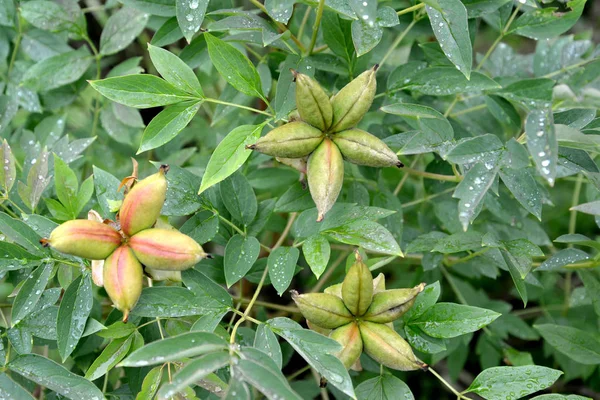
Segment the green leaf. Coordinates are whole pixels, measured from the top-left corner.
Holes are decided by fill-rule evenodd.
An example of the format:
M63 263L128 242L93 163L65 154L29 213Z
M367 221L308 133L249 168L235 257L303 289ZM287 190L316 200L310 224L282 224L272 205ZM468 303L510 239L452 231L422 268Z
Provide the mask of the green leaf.
M247 57L234 47L222 40L210 34L206 33L204 34L208 47L208 51L212 62L216 69L227 82L239 91L250 96L255 96L260 98L264 98L261 87L261 82L260 77L254 66Z
M3 190L2 196L8 196L9 193L15 182L16 175L16 171L15 158L9 145L5 138L0 149L0 162L4 166L0 170L0 185Z
M8 242L0 241L0 273L4 273L7 271L22 269L30 267L37 264L40 257L32 254L17 245Z
M153 64L162 77L168 82L180 89L184 91L200 97L205 97L198 79L192 69L178 57L174 54L162 48L151 45L148 45L149 53ZM191 0L195 1L197 4L199 0Z
M467 10L460 0L436 0L436 8L429 5L425 6L434 33L442 49L447 57L466 78L470 78L472 63L472 47L469 32Z
M430 135L433 140L432 146L452 139L454 135L453 128L447 119L439 112L432 108L415 104L399 103L382 107L381 110L385 112L403 117L411 127Z
M543 198L536 181L527 168L517 169L506 168L500 170L500 176L504 183L514 196L517 201L529 212L541 221L542 203Z
M183 33L179 27L176 16L166 20L163 24L154 34L151 41L151 44L158 47L162 47L173 43L177 41L183 37Z
M228 352L217 352L213 353L205 354L189 363L179 370L179 371L173 378L172 382L164 385L160 389L158 393L158 398L163 399L171 399L177 393L186 387L194 385L209 374L229 364L230 357Z
M46 91L60 87L76 81L83 76L90 65L93 59L85 46L77 50L61 54L42 60L27 70L22 79L22 84L36 91Z
M118 179L111 174L93 165L94 186L97 200L102 212L100 213L106 218L111 218L114 214L114 205L119 203L119 207L123 199L123 192L117 190L120 183L119 179Z
M430 308L436 303L440 296L441 290L439 281L436 281L435 283L427 285L422 292L418 294L413 305L402 317L402 320L409 321L418 317L422 315L426 310Z
M527 137L527 146L532 157L535 162L539 172L548 181L550 185L553 185L555 180L558 157L558 146L551 109L531 110L527 117L525 125L525 130Z
M553 80L544 78L537 78L533 79L521 79L505 87L496 93L502 96L509 100L512 100L534 109L539 108L545 108L549 107L552 100L552 91L555 83Z
M235 221L240 222L247 227L254 219L256 215L258 206L255 194L245 176L240 173L234 173L220 183L221 200Z
M261 392L270 400L282 399L299 400L303 398L293 391L285 377L279 371L275 371L254 360L246 359L240 359L235 366L235 371L241 375L242 379L258 389Z
M407 339L411 346L415 349L421 352L428 354L436 354L446 350L446 346L443 340L431 337L423 333L418 326L409 325L405 325L404 330Z
M131 335L125 338L115 339L109 343L95 360L86 372L85 378L91 381L95 380L103 376L124 358L129 351L133 341L134 335Z
M113 339L123 338L129 336L135 332L137 328L134 324L130 323L125 323L121 321L117 321L98 333L97 335L104 338Z
M140 400L151 399L155 398L157 392L162 379L163 371L163 365L152 368L145 377L142 383L141 389L136 396L136 400Z
M209 0L175 0L176 10L176 15L179 26L188 43L190 43L195 33L199 31L205 16Z
M526 12L517 19L511 26L509 33L514 33L534 39L538 40L551 38L559 35L569 30L577 21L583 12L587 0L572 0L567 3L567 7L572 11L558 13L556 7L549 7L536 9Z
M267 264L270 279L273 286L277 291L280 297L289 286L293 277L299 256L299 249L292 247L279 247L271 252L268 257Z
M534 329L536 329L547 343L551 345L554 349L581 364L591 365L600 364L600 340L591 333L569 326L565 326L549 324L542 324L540 325L534 325Z
M328 240L323 236L319 234L311 236L305 240L302 246L303 256L317 279L320 277L327 267L330 257L331 249Z
M236 128L229 133L219 144L213 153L209 161L205 171L199 191L200 194L209 188L225 179L235 172L249 157L252 151L245 148L246 145L252 144L260 137L264 124L258 125L243 125Z
M414 325L420 328L424 333L435 338L450 338L476 331L489 324L501 315L491 310L475 307L450 303L438 303L426 310L421 316L409 322L409 325Z
M45 288L48 283L53 270L53 263L44 263L33 271L24 282L19 291L13 303L12 312L12 322L13 326L17 324L34 310L37 304L40 299Z
M485 134L478 136L462 140L447 154L446 159L451 162L459 164L471 164L477 162L484 162L487 167L493 165L497 159L504 146L497 136L490 134ZM492 169L491 167L487 169Z
M525 285L525 279L530 269L529 265L525 265L519 261L519 259L505 249L500 249L501 253L504 260L507 266L512 279L519 294L523 302L525 307L527 306L528 296L527 289Z
M55 153L54 157L55 181L55 187L57 196L70 215L71 220L72 219L76 218L78 213L77 197L78 189L78 181L74 172L69 168L67 164L62 161Z
M65 30L76 31L77 28L73 19L60 4L51 1L39 0L32 1L29 1L19 5L22 17L34 26L43 30L56 32Z
M171 17L175 15L175 2L172 0L121 0L120 2L128 6L130 6L153 15L161 16L166 17Z
M119 366L130 367L138 367L157 364L172 361L181 361L186 358L192 357L228 349L228 343L220 337L212 333L195 331L160 340L147 344L141 348L136 350L120 363Z
M403 88L407 88L418 91L424 94L438 96L442 96L467 92L499 89L500 85L485 75L478 72L472 72L468 80L464 75L454 67L430 67L420 71L411 79L403 85Z
M591 299L596 314L600 316L600 282L597 275L594 274L592 270L579 270L578 273L584 285L586 292Z
M254 236L244 236L236 234L229 240L225 249L224 258L224 271L227 287L230 287L245 276L252 267L258 258L260 251L260 243Z
M90 85L104 96L118 103L135 108L147 108L168 105L188 100L194 100L195 97L181 90L167 82L153 75L141 74L143 75L128 75L103 79L103 80L90 81Z
M385 374L364 381L356 387L356 395L358 400L389 400L393 399L414 400L414 397L407 384L393 375L389 374Z
M482 246L482 237L481 233L474 231L470 231L466 232L461 232L441 238L430 251L434 251L446 254L456 253L464 251L480 249Z
M174 139L189 123L196 114L199 109L202 102L197 99L192 101L186 101L172 105L166 108L153 118L144 131L140 145L137 154L159 147Z
M343 243L362 247L366 250L378 253L402 256L402 252L397 242L390 232L381 225L372 221L355 221L324 231L325 234L333 239Z
M472 223L481 210L481 206L487 192L494 182L498 169L494 168L488 169L484 163L477 163L465 174L464 178L457 186L452 197L460 199L458 207L458 215L463 227L463 231L467 231L469 224Z
M373 16L371 16L372 20L364 20L362 19L353 21L351 26L353 43L356 50L356 55L359 57L371 51L381 41L383 34L383 29L375 23ZM376 6L375 2L370 4L372 4Z
M541 366L530 365L530 366L511 367L507 366L489 368L479 374L466 391L475 393L488 400L504 400L508 397L521 398L530 394L550 387L564 372Z
M600 250L600 242L591 239L584 235L580 234L566 234L560 236L553 241L559 243L565 243L578 245L591 247Z
M282 360L282 353L281 348L278 342L277 338L269 326L265 324L262 324L257 327L253 346L257 349L262 351L274 360L277 368L281 370L283 361Z
M585 252L581 250L572 248L566 248L568 249L563 249L557 252L543 262L535 271L560 271L564 266L576 263L582 261L589 260L590 256Z
M80 339L86 327L87 320L93 305L92 286L90 276L86 274L80 276L71 283L65 292L58 311L57 326L57 346L63 362L72 353Z
M182 279L187 288L193 292L206 310L211 312L222 311L227 311L232 305L232 299L228 292L220 285L215 282L202 273L193 269L189 269L182 272ZM205 312L201 314L207 314Z
M191 237L199 243L202 244L206 243L213 239L219 230L219 219L218 214L208 211L200 211L188 220L181 226L180 231L181 232Z
M20 375L69 399L78 400L100 400L105 397L100 390L90 381L69 371L62 366L44 357L34 354L17 356L8 366L10 370Z
M0 212L0 231L3 234L13 242L25 248L29 252L35 255L42 255L47 253L41 246L39 242L41 238L33 229L19 219L14 219L4 212Z
M6 399L19 400L34 400L35 398L21 386L17 383L12 380L8 375L1 371L0 376L0 398Z
M171 164L167 179L168 185L167 190L166 199L161 212L162 215L173 216L183 216L191 214L197 211L201 206L200 199L196 192L200 179L197 175L187 170ZM161 163L158 162L153 164L158 168Z
M276 21L285 24L287 24L292 15L294 7L295 0L265 0L264 4L268 14Z
M323 39L333 53L345 60L347 64L350 64L354 56L354 46L352 40L352 30L350 21L341 18L333 12L324 12L321 27L323 34Z
M578 206L571 207L571 210L593 215L600 215L600 200L596 200L598 201L594 201L577 205Z
M135 315L152 318L159 317L177 317L195 315L202 315L215 309L210 308L206 308L190 290L180 287L149 287L142 290L141 296L131 313Z
M104 27L100 39L100 52L103 56L114 54L124 49L132 43L135 39L144 29L148 20L149 15L133 8L123 7L118 11L111 15Z

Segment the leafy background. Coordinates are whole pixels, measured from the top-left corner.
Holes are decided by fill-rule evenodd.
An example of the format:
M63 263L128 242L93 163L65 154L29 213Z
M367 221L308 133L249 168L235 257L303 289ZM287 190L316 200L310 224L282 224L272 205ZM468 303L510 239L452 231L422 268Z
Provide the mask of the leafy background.
M237 2L223 0L7 1L0 4L0 130L4 139L1 149L0 276L0 398L153 398L184 397L272 398L457 398L515 399L538 392L538 399L600 398L599 274L600 172L595 160L599 152L600 49L597 45L598 3L593 1L427 0L423 2L350 0ZM140 161L141 177L153 172L158 164L171 163L168 197L163 212L169 222L194 238L216 256L183 273L183 284L158 282L144 291L129 323L123 324L102 289L92 284L89 262L42 248L37 242L62 221L84 216L91 208L112 219L123 197L116 189L121 179L131 173L130 156ZM243 148L273 127L292 118L295 106L291 67L316 78L332 93L375 63L379 63L377 100L359 126L385 140L408 167L382 170L347 165L343 193L323 224L315 224L316 211L295 170ZM305 328L287 290L318 291L341 280L357 245L374 273L385 272L389 289L429 283L414 308L394 326L433 369L428 372L401 373L385 370L363 354L362 371L346 373L333 355L336 343ZM325 389L318 388L319 374L330 381Z

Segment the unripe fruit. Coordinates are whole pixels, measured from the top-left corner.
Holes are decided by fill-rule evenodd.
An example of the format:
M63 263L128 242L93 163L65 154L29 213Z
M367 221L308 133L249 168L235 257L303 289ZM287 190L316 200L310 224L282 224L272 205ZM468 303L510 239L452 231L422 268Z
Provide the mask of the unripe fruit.
M189 268L193 266L201 260L207 257L201 246L192 238L176 230L152 228L142 231L131 237L129 241L129 245L140 262L148 268L171 271L181 271Z
M296 83L296 105L301 118L306 122L322 131L326 131L331 126L333 115L333 110L329 98L317 81L306 75L292 70Z
M136 183L123 200L119 213L119 220L121 228L126 235L131 236L145 229L152 227L158 218L166 198L167 182L165 175L168 170L168 165L162 165L158 172Z
M356 322L351 323L338 328L331 332L330 337L335 340L343 346L343 349L338 353L334 355L339 358L347 369L353 366L360 356L363 349L363 345L359 329Z
M331 329L335 329L352 321L353 317L344 305L341 299L333 295L322 293L309 293L300 295L297 291L292 291L292 298L302 313L304 317L312 323L322 328Z
M412 307L418 294L424 289L425 284L423 283L411 289L395 289L387 290L374 294L372 303L363 317L365 320L378 323L387 323L396 320Z
M376 90L376 71L379 65L375 65L372 69L367 70L350 82L343 88L332 98L331 102L333 110L333 120L332 125L329 131L335 133L354 127L363 117L369 109L373 101Z
M343 302L353 315L358 316L362 316L368 309L373 297L373 281L371 273L368 267L363 263L361 258L357 254L357 259L354 264L350 267L342 284L342 294Z
M324 289L324 293L326 293L334 295L340 298L341 300L342 296L342 283L338 283L330 286Z
M326 138L309 157L307 169L307 179L311 195L318 211L318 215L317 222L322 221L325 215L333 206L339 195L343 184L344 174L344 168L342 156L338 148L331 140Z
M373 293L375 294L385 290L385 277L383 273L380 273L378 276L373 279Z
M332 139L339 149L345 159L355 164L376 167L389 167L391 166L402 167L403 165L399 160L396 154L381 140L375 136L365 131L359 129L353 128L338 133L332 136Z
M291 158L277 157L276 160L281 163L288 166L293 168L300 172L300 173L305 174L307 170L307 157L299 158Z
M396 332L386 325L374 323L366 321L361 321L359 325L364 351L372 358L376 361L390 368L403 371L407 371L426 368L427 365L419 361L414 354L409 344Z
M163 281L167 280L175 282L182 282L181 271L175 271L159 270L146 267L144 270L154 281Z
M72 220L64 223L55 228L48 239L42 239L41 242L44 246L49 246L61 252L72 255L93 260L102 260L109 256L121 243L122 237L116 230L105 224L96 221L88 220Z
M104 287L116 308L123 312L123 321L127 321L130 311L136 304L141 294L142 288L143 273L141 264L127 245L123 245L113 252L106 260L104 266Z
M255 144L246 146L248 149L252 149L271 156L287 158L299 158L310 155L323 140L323 133L318 129L304 122L296 121L277 127L258 140Z
M331 329L326 329L314 324L308 320L306 322L309 329L310 329L325 336L329 336L330 332L331 334Z

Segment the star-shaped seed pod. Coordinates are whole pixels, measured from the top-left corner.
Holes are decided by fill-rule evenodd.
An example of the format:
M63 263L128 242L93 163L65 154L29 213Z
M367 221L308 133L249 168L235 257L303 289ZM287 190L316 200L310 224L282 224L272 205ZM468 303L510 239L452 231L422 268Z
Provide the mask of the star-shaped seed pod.
M94 283L104 287L115 307L123 312L123 320L127 321L130 310L134 307L141 295L144 271L155 280L180 280L180 271L190 268L208 255L195 240L173 228L157 222L166 198L167 184L166 175L169 166L163 164L158 172L134 184L136 175L134 166L134 176L125 179L127 192L119 211L117 222L102 219L97 213L93 213L88 220L76 220L68 221L55 228L48 239L42 239L41 243L64 253L92 260Z
M390 368L405 371L428 368L426 364L417 359L408 343L394 330L392 322L400 317L412 307L417 296L425 287L424 283L409 289L385 289L385 277L381 273L376 279L372 278L371 271L356 252L356 261L349 269L343 282L329 287L322 293L301 294L292 290L292 296L311 329L335 339L342 345L342 350L336 355L347 368L356 368L360 356L363 351L376 361Z
M321 221L337 200L343 184L344 172L343 160L359 165L375 167L403 166L394 152L381 140L368 132L355 128L371 106L376 92L376 73L378 66L374 67L364 72L349 83L330 99L318 82L311 77L292 70L296 83L296 104L301 121L293 121L274 129L247 148L275 157L283 163L291 166L306 174L310 192L318 211L317 221ZM294 158L300 161L294 163Z

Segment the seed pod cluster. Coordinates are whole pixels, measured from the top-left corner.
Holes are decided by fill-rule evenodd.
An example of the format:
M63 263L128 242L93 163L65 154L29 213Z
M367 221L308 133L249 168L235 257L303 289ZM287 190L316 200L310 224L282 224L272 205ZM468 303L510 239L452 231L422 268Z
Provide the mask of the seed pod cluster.
M412 307L418 294L423 291L425 283L410 289L399 289L385 290L385 277L381 273L376 279L372 278L371 271L356 252L356 260L347 273L343 282L325 289L324 293L299 294L293 290L292 296L311 329L335 339L342 345L342 350L336 355L347 368L355 368L363 351L376 361L390 368L404 371L424 369L428 366L417 359L410 346L393 328L392 322L400 317Z
M301 121L293 121L274 129L247 148L275 157L283 163L306 173L309 189L318 211L317 221L321 221L335 203L342 189L344 174L343 160L359 165L375 167L403 166L394 152L381 140L368 132L355 128L371 106L376 92L376 73L378 66L376 65L355 78L330 99L318 82L312 78L296 71L292 71L296 84L296 105ZM299 162L293 163L294 158Z
M181 271L192 267L207 255L195 240L175 229L153 227L159 222L160 213L166 198L168 165L163 165L158 172L134 184L125 196L118 215L118 222L107 221L99 222L100 216L93 212L88 220L77 220L67 221L53 230L50 237L41 241L44 246L49 246L63 253L94 260L94 282L103 286L116 308L122 311L125 321L141 295L143 283L144 269L152 279L181 281Z

